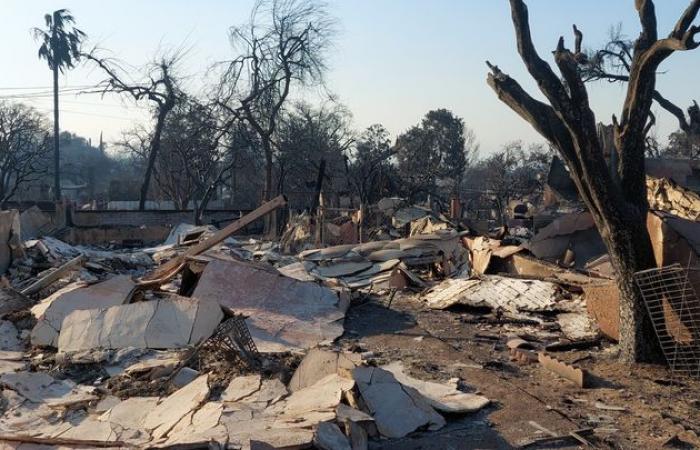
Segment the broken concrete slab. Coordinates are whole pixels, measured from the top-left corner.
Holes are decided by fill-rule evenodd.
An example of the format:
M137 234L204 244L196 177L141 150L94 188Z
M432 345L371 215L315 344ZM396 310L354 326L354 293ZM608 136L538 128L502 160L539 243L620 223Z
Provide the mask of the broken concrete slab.
M62 407L77 403L86 403L99 398L92 393L92 389L78 385L68 380L57 380L43 372L16 372L14 373L6 373L0 376L0 384L8 388L13 390L28 400L35 403L42 403L52 407Z
M213 445L217 445L221 448L228 442L228 432L225 426L218 424L223 412L223 407L221 403L215 402L208 402L196 411L192 412L181 419L169 433L166 439L160 443L154 445L154 447L161 448L192 448L209 447Z
M342 370L351 370L361 364L361 357L358 353L342 352L336 352L328 350L318 349L313 349L308 352L295 371L288 385L289 390L292 392L311 386L328 375L333 374L337 374Z
M364 412L341 403L336 409L337 420L342 423L348 421L360 423L369 423L374 422L374 418L368 414Z
M284 411L285 415L293 417L302 416L307 413L329 412L333 412L333 415L341 400L344 392L352 389L355 385L355 381L351 379L342 377L337 374L331 374L324 377L312 385L298 390L294 392L286 399Z
M99 416L98 420L111 423L125 429L137 430L141 429L147 416L153 411L160 401L159 397L132 397L119 401Z
M406 374L402 363L398 361L384 366L381 368L392 373L398 382L415 389L427 399L432 407L439 411L449 413L470 413L475 412L487 406L490 402L488 398L480 395L462 392L458 390L456 385L449 385L416 379Z
M388 438L400 438L424 426L431 430L441 429L446 423L443 417L433 409L428 400L414 389L403 385L397 381L393 374L383 369L372 367L358 367L351 372L359 390L360 394L371 414L381 435Z
M316 281L316 278L310 275L309 271L315 267L313 263L306 261L301 261L294 263L278 268L278 271L282 274L288 277L301 281Z
M24 349L24 344L19 336L19 332L12 322L4 320L0 320L0 350L5 351L20 351Z
M142 425L144 429L151 430L152 439L159 439L163 437L184 417L188 414L197 409L205 402L209 394L208 375L206 373L164 399L145 417Z
M329 422L322 422L319 423L314 436L314 443L317 448L324 450L352 450L348 439L336 424Z
M514 314L521 312L538 312L554 310L557 302L560 297L560 288L554 283L537 280L519 279L492 275L482 277L482 279L449 279L444 281L428 291L423 298L431 309L445 309L456 304L462 304L477 307L486 307Z
M183 387L191 382L197 378L201 374L197 370L187 367L182 367L172 379L172 384L179 388Z
M22 360L23 354L20 352L0 352L0 375L8 373L20 372L26 370L27 364ZM19 355L19 359L15 356L8 355L8 353L16 353Z
M214 260L205 268L192 297L215 301L223 306L248 317L247 322L253 339L259 351L264 353L306 349L333 340L343 333L343 327L340 321L344 316L344 312L339 306L339 298L335 292L316 283L299 281L282 275L273 269L241 262Z
M275 379L263 380L260 387L260 388L250 400L256 403L262 403L267 404L274 403L288 395L287 387L279 379L273 378Z
M332 278L350 276L366 270L373 266L372 261L359 261L357 262L345 262L333 263L323 266L318 266L314 268L312 272L316 273L319 277L326 278Z
M259 374L256 375L240 376L233 379L222 393L220 399L225 402L235 402L243 399L258 391L261 385L261 378Z
M32 331L31 340L33 345L42 346L56 346L63 321L66 317L76 310L99 309L123 304L128 301L136 285L128 275L119 275L102 282L78 289L72 289L57 296L52 296L49 302L43 302L42 309L45 308L37 323ZM33 311L40 311L39 308Z
M178 348L196 344L210 336L224 317L219 305L210 301L199 301L195 299L184 298L176 300L168 299L135 303L103 309L76 310L64 319L58 341L58 347L60 352L72 352L94 348L115 349L130 347L141 348Z

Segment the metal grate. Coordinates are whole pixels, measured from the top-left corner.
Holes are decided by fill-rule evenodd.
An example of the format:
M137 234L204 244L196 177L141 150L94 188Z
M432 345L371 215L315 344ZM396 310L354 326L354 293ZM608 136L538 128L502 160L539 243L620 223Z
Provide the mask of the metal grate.
M664 355L671 369L675 373L692 377L700 378L700 302L693 287L688 280L687 272L678 264L642 271L634 273L635 281L641 291L647 310L652 321Z
M242 362L252 369L256 369L260 367L260 356L256 345L251 336L248 328L245 322L246 317L243 315L235 315L231 318L226 320L219 325L211 340L227 351L231 357Z

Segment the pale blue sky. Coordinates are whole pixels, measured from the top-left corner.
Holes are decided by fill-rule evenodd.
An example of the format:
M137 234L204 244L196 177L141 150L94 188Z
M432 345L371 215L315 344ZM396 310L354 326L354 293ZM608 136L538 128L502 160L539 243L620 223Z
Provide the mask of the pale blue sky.
M381 122L394 136L416 123L430 109L444 107L453 110L474 130L485 155L510 140L541 141L531 128L497 100L485 81L487 70L484 62L487 58L522 83L533 95L537 93L517 54L507 0L331 0L328 9L338 20L340 31L330 58L329 87L352 111L357 129ZM227 37L228 26L245 22L253 0L132 0L110 1L80 0L3 0L4 27L0 28L0 57L4 64L0 76L0 96L24 92L5 88L50 85L51 77L45 63L36 58L37 45L29 34L30 27L43 25L43 13L63 7L71 8L80 28L90 36L90 42L111 50L114 56L135 66L147 62L159 48L188 47L189 51L182 67L196 86L210 64L232 56ZM633 0L529 0L532 33L541 55L548 59L561 33L571 42L571 24L575 22L584 33L584 46L595 47L603 43L611 25L622 23L624 33L636 37L639 29ZM62 128L96 139L103 130L107 141L118 138L122 130L148 117L145 111L111 97L62 96ZM693 97L700 100L700 50L675 53L661 68L667 72L659 76L658 87L668 98L685 108ZM600 83L590 87L592 104L599 120L609 122L612 114L619 111L624 93L621 86ZM689 0L657 0L660 34L665 36ZM102 78L97 70L78 69L68 73L60 82L70 86L94 83ZM657 107L658 137L663 138L678 127L675 120ZM51 98L32 99L31 103L49 114Z

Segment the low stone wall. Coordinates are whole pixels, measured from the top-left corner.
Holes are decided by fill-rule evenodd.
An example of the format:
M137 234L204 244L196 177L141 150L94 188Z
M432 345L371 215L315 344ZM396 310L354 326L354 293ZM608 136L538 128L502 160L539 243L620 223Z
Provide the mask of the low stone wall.
M167 237L172 227L160 225L144 225L142 226L117 226L95 227L69 227L62 230L57 237L62 240L72 245L105 245L110 243L114 243L120 245L154 246L162 243Z
M72 215L72 226L82 227L131 226L156 225L172 227L182 223L193 223L194 212L190 210L181 211L171 210L147 210L143 211L133 210L73 210ZM213 223L218 226L224 226L250 211L244 210L211 210L205 212L204 219L205 224Z

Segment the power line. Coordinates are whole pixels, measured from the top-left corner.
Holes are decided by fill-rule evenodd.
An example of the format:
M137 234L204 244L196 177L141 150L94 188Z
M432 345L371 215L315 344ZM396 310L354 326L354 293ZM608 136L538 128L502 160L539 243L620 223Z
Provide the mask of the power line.
M146 108L137 104L131 105L111 104L107 103L87 102L78 101L72 100L67 100L61 99L60 102L62 104L68 104L83 105L103 107L108 107L126 109L136 109L142 111L146 109ZM45 100L51 100L48 98L30 98L26 100L32 101Z
M86 115L90 116L110 118L120 120L127 120L129 121L136 120L139 118L131 118L116 116L109 115L97 113L92 113L63 109L59 109L60 114L61 113L75 114L82 115ZM48 108L36 108L36 109L48 112L53 112L53 110Z
M15 99L47 98L51 98L53 94L52 90L47 92L43 92L23 94L16 94L0 95L0 99L8 100ZM89 91L74 89L69 89L67 90L59 90L59 93L68 94L80 95L87 94L101 94L104 92L101 90Z
M14 86L12 87L0 87L0 90L28 90L49 89L53 89L53 86L28 86L26 87ZM72 89L76 88L83 89L88 88L95 87L95 85L83 85L67 86L68 85L58 88L61 89Z

